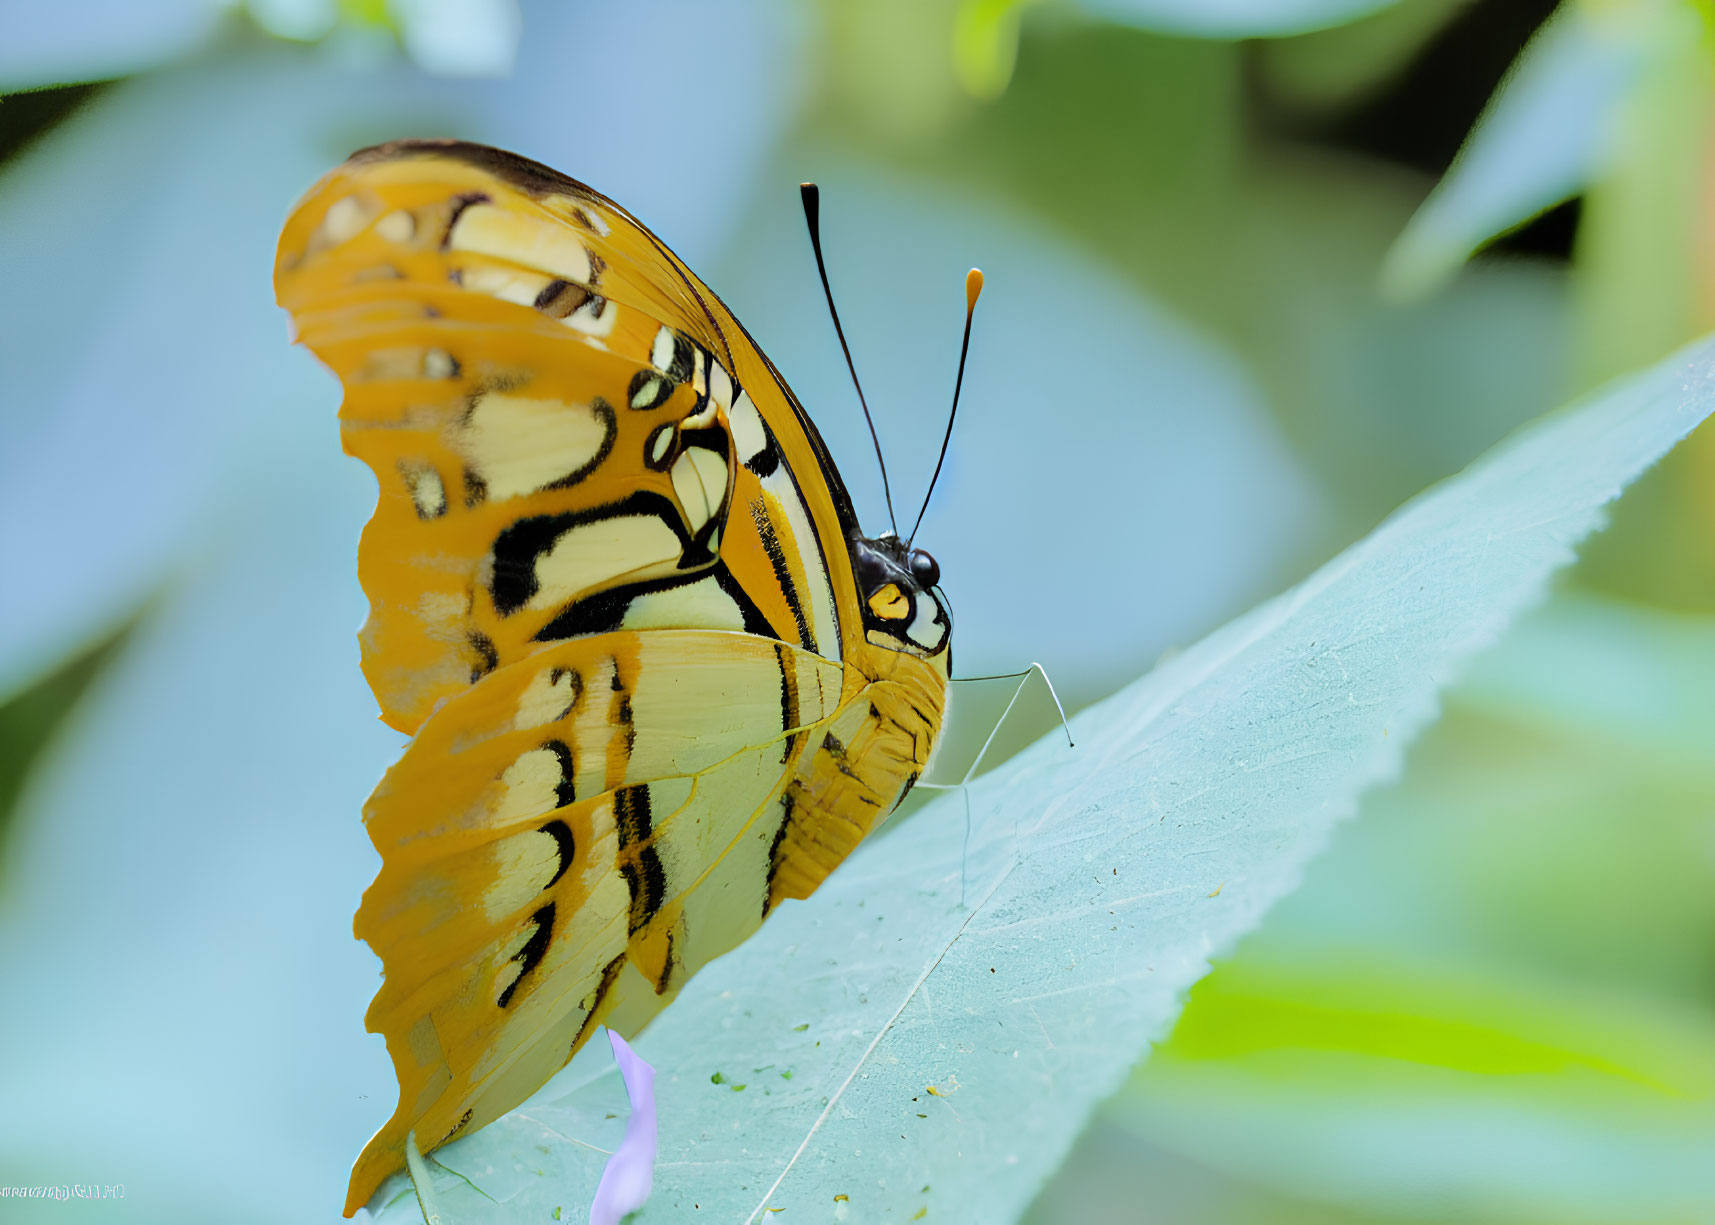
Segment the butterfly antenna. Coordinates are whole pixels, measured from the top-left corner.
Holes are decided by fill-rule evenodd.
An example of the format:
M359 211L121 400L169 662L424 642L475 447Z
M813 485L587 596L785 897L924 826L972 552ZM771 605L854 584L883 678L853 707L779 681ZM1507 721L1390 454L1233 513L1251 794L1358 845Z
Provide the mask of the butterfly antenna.
M833 300L819 236L819 189L815 183L801 183L801 198L820 277L829 309L874 445L882 478L890 522L894 535L898 535L897 526L885 464L878 434L856 373L855 367Z
M922 521L943 465L950 441L962 384L971 332L974 309L983 287L984 279L981 270L973 268L968 272L966 280L967 311L952 407L937 463L916 522L906 543L908 550Z

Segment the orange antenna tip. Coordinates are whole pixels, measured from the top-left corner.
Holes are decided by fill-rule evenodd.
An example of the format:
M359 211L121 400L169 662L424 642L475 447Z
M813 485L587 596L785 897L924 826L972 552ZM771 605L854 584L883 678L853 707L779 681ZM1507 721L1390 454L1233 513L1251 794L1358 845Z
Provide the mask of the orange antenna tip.
M941 450L918 516L906 543L909 550L922 521L946 457L958 405L968 351L975 306L984 284L984 276L980 269L973 268L967 273L966 282L967 308L952 404Z

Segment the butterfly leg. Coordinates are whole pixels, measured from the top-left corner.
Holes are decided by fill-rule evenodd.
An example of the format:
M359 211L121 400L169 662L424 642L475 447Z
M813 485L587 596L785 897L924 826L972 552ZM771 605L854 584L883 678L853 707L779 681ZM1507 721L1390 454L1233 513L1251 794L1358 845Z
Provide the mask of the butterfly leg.
M1049 726L1043 697L1049 701L1070 747L1075 747L1061 703L1050 678L1038 662L1025 670L1014 674L954 679L950 696L950 717L940 745L924 778L917 783L917 790L962 792L966 826L961 866L960 905L972 891L972 859L982 857L985 848L974 846L981 833L974 822L969 785L989 761L998 765L1037 738ZM986 831L1007 847L1008 862L1016 851L1017 828L1007 831Z
M915 791L956 791L961 795L964 817L964 836L961 851L961 860L959 906L964 909L969 891L969 872L972 856L972 844L976 831L969 789L964 780L947 783L918 782Z
M1070 748L1075 746L1062 705L1050 678L1039 663L1017 673L954 679L950 684L948 716L939 743L919 787L944 788L965 785L983 771L985 763L1000 764L1044 734L1052 725L1046 715L1050 704Z
M961 857L961 870L959 903L961 908L966 907L969 888L969 871L971 860L970 850L974 832L974 824L969 787L961 784L958 789L962 798L965 824L965 834ZM1016 838L1008 840L1015 843Z

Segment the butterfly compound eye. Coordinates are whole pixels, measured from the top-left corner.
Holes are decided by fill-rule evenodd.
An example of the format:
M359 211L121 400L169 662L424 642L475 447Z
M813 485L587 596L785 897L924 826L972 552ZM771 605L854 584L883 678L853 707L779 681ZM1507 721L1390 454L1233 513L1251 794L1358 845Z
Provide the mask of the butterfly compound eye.
M910 566L913 577L923 588L935 587L940 582L940 571L937 561L925 550L914 549L910 558Z

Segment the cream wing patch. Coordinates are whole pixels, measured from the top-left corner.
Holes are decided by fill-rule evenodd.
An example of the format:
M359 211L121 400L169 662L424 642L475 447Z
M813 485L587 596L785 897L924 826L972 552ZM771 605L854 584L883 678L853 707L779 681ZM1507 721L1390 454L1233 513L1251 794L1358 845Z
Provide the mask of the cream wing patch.
M501 778L499 793L491 809L491 820L498 825L509 825L552 811L561 806L560 793L565 788L569 753L562 745L558 749L546 747L533 749L521 755L506 769Z
M561 871L562 863L560 842L547 830L537 829L514 835L495 844L490 853L494 868L494 884L482 894L481 901L488 922L498 922L514 914L537 898Z
M379 211L379 205L373 200L357 194L337 200L327 208L323 220L312 241L317 244L327 246L339 245L349 241L363 231Z
M551 667L542 670L532 679L519 700L513 726L515 730L523 730L559 721L571 713L582 693L582 679L575 670L564 667Z
M538 269L565 280L588 285L593 269L589 251L573 232L547 218L529 215L514 209L504 209L485 203L473 203L462 209L447 238L448 248L487 256Z
M556 608L585 591L596 589L624 575L643 575L675 564L681 553L680 539L662 519L653 515L618 515L567 528L534 563L537 590L525 606L535 611Z
M691 447L684 451L674 463L671 472L673 488L683 510L690 532L695 533L718 514L726 500L728 471L725 459L717 453L704 447Z
M444 484L437 470L428 464L402 462L397 466L410 494L418 518L425 520L437 518L446 512L447 502Z
M745 629L745 614L733 599L711 575L694 582L636 596L628 604L620 627L627 629L679 628L692 626L740 632Z
M449 429L449 441L494 500L516 497L550 486L577 482L601 462L611 447L617 427L613 410L600 400L590 405L570 405L557 400L490 392L475 397L463 417Z

